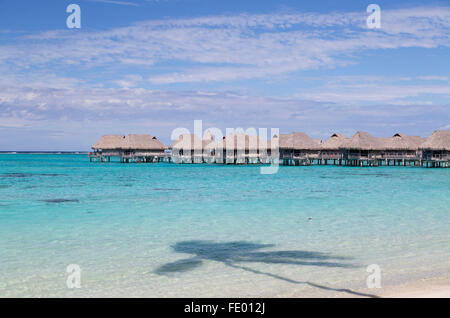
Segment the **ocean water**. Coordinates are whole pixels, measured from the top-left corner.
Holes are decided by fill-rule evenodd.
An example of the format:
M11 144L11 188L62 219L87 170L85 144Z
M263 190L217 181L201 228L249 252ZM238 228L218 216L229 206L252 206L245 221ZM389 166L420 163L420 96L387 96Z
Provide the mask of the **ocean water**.
M282 167L275 175L260 175L258 166L90 163L86 155L36 155L2 154L0 158L0 297L90 297L97 296L198 297L347 296L373 293L366 286L367 266L377 264L381 270L381 287L406 283L426 278L448 275L450 271L450 169L429 169L409 167L382 167L372 168L323 166L303 167ZM81 288L67 288L68 264L77 264L81 269Z

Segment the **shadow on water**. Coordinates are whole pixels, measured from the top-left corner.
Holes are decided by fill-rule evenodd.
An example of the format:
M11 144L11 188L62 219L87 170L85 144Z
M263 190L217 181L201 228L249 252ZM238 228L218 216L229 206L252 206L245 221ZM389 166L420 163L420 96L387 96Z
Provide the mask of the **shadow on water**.
M26 178L35 176L54 177L61 176L65 176L65 174L49 173L41 173L37 174L31 173L6 173L4 174L0 174L0 178Z
M276 251L262 251L260 249L274 247L274 244L260 244L242 241L219 243L207 241L184 241L179 242L172 246L173 250L180 253L192 254L192 257L165 264L155 270L155 273L162 275L167 275L171 273L178 273L190 271L201 266L204 261L217 261L233 268L244 270L256 274L263 275L285 281L294 284L302 284L321 289L326 290L346 293L358 296L371 297L377 298L377 296L358 292L347 289L334 288L306 281L298 281L272 273L256 270L249 267L240 265L239 263L292 264L290 265L310 266L352 268L356 266L343 262L352 259L347 257L331 255L326 253L296 250Z
M47 203L60 203L73 202L77 203L80 201L77 199L47 199L45 200L39 200L39 201Z

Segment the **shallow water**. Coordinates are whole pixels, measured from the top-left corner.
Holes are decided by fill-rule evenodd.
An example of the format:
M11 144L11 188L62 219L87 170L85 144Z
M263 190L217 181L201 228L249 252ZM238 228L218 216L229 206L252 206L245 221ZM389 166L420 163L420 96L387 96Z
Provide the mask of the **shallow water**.
M4 155L0 156L0 296L150 296L167 297L190 296L320 296L370 294L371 290L366 288L367 265L378 264L382 271L382 287L450 273L450 169L429 169L409 167L380 167L374 168L319 166L309 167L281 167L276 175L260 175L258 166L90 163L86 155ZM69 289L66 285L68 264L78 264L81 268L81 289Z

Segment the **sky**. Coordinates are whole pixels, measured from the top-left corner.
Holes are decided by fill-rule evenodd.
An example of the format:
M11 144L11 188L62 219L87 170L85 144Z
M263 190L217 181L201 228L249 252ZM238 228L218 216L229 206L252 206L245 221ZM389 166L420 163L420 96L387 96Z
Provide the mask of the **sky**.
M351 136L357 131L369 131L373 136L387 137L399 132L412 135L428 136L436 129L450 129L450 1L408 1L348 0L335 1L269 0L42 0L38 1L0 0L0 151L87 151L101 135L108 134L146 133L156 136L167 145L171 143L171 131L182 126L193 131L194 120L202 120L203 128L216 127L225 132L225 128L278 128L282 134L301 130L315 138L325 139L336 132ZM77 3L81 10L81 28L68 28L66 7ZM376 3L381 9L380 28L369 28L367 6Z

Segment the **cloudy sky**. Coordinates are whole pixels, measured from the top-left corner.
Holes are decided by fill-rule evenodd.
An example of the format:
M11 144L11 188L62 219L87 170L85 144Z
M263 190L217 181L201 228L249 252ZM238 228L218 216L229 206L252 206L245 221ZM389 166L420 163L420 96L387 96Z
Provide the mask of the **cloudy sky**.
M281 132L303 131L316 138L325 138L335 131L351 136L357 130L367 131L378 136L390 136L397 132L426 136L438 129L450 129L450 5L448 1L388 1L214 0L44 0L38 1L0 0L0 150L87 150L102 134L150 133L169 145L172 130L180 126L193 130L193 120L202 119L204 128L251 127L279 128ZM81 6L81 29L68 29L66 8L71 2ZM381 29L367 28L367 7L371 2L381 6Z

